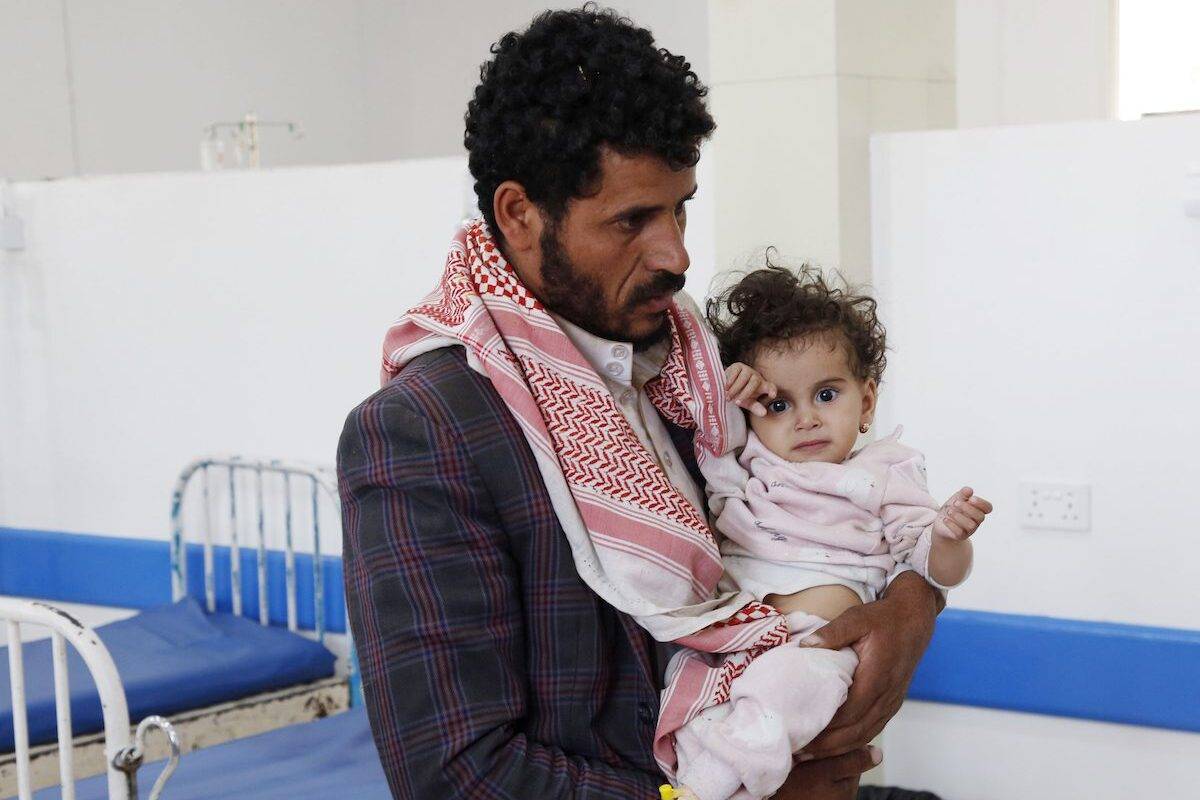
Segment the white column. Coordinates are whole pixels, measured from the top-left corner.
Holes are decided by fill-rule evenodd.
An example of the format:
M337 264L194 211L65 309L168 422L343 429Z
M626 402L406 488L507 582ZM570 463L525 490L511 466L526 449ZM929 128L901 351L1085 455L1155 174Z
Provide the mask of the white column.
M1115 118L1116 80L1116 0L958 0L956 4L957 58L959 126L966 127L1105 119Z
M774 244L789 263L810 261L841 270L853 281L866 281L870 274L868 136L875 132L954 126L954 0L914 0L900 4L883 0L709 0L712 107L718 126L711 155L715 159L717 264L722 269L745 267L761 248Z

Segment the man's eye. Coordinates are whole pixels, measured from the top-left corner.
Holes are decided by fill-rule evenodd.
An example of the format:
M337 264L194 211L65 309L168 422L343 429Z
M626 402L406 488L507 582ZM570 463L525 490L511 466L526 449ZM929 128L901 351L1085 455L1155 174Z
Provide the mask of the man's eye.
M779 399L775 399L768 402L766 406L768 413L775 414L779 414L784 412L788 409L789 405L786 400Z
M640 229L644 223L644 218L640 215L629 217L623 217L618 220L618 226L623 230L627 232L634 232Z
M832 402L838 395L838 390L829 387L819 390L816 396L817 402L827 403Z

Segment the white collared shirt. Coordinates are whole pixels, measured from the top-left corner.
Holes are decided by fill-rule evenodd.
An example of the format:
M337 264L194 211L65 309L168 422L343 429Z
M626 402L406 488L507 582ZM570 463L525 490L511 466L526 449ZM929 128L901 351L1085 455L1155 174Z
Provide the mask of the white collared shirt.
M636 353L631 343L605 340L584 330L556 314L552 314L566 335L601 378L616 402L618 408L629 423L645 448L655 459L677 490L707 519L706 505L703 499L702 487L697 487L680 456L665 425L644 390L645 383L660 372L668 356L668 344L663 342Z

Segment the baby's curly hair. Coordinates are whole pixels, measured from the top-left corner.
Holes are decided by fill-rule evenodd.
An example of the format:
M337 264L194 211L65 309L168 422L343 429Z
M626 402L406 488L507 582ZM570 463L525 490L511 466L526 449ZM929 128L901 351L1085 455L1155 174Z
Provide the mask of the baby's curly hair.
M808 265L795 272L772 263L768 252L767 266L747 273L737 282L706 303L707 316L719 342L722 359L726 365L736 362L751 364L762 350L783 347L792 339L833 334L844 341L850 369L859 380L880 380L886 366L886 332L877 316L875 299L857 293L843 281L828 281L819 269Z
M530 199L555 220L560 220L569 201L590 191L599 177L602 144L624 155L655 154L676 170L696 165L701 143L716 128L703 100L708 92L684 57L654 46L653 34L613 11L589 3L578 9L549 11L537 16L526 31L507 33L490 48L494 58L480 66L480 81L466 110L464 142L480 211L493 232L497 232L493 210L495 188L508 179L520 182Z

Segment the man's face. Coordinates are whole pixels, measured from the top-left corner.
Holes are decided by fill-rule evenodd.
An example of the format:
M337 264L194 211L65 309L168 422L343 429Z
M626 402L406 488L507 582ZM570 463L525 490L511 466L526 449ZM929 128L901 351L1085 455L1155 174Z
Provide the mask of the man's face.
M601 157L601 173L598 192L569 202L562 219L545 227L540 238L541 254L540 274L530 287L549 309L595 335L611 340L630 341L639 349L662 339L668 331L667 310L671 297L684 286L684 274L690 263L684 244L686 221L685 203L696 193L695 169L672 170L663 159L650 155L624 156L604 148Z

